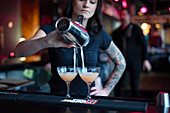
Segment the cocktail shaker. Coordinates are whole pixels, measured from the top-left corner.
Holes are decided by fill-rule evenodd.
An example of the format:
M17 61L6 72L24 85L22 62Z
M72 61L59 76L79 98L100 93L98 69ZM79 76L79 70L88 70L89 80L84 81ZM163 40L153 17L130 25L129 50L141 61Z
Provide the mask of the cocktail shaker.
M68 41L72 43L76 43L79 46L86 46L89 42L90 38L88 32L85 30L87 29L85 29L78 24L75 24L77 23L70 21L72 20L66 17L62 17L60 18L56 21L55 26L59 33Z
M168 113L169 111L169 106L170 108L169 103L169 94L165 92L159 92L157 96L156 97L156 105L158 113Z

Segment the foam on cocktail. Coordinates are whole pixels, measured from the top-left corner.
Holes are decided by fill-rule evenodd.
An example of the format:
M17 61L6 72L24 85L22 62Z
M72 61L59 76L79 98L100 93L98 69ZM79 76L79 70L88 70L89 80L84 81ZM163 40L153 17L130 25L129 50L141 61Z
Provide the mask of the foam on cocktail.
M85 82L90 83L91 83L98 77L99 73L95 72L91 72L81 73L82 72L79 73L81 77Z

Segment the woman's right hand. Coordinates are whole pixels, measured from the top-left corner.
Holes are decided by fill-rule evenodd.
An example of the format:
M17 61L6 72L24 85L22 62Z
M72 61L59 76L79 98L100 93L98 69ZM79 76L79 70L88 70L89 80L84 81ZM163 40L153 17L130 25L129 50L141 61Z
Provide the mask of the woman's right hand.
M15 55L19 57L24 56L30 56L43 49L53 47L51 48L65 47L67 48L76 47L76 44L70 43L65 43L65 41L64 37L60 36L62 35L60 34L55 30L51 32L47 35L46 34L43 30L39 29L34 35L34 36L29 39L25 41L23 41L17 44L16 48L15 49Z
M76 44L75 43L71 43L67 42L67 44L63 36L55 30L51 32L49 34L43 38L43 44L45 47L46 48L52 47L56 48L61 47L71 48L72 47L76 47Z

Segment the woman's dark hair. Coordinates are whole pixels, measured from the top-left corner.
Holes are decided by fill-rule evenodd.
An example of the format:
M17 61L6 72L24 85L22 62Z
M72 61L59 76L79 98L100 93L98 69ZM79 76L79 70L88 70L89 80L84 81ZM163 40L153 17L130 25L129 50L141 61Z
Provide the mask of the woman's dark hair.
M98 2L96 10L94 14L91 18L89 18L86 29L90 35L96 35L100 33L103 28L103 27L100 17L101 10L102 4L102 0L98 0ZM70 18L72 17L73 9L73 5L72 7L73 1L74 0L68 0L68 2L64 12L63 16ZM97 27L97 28L93 25L95 24Z

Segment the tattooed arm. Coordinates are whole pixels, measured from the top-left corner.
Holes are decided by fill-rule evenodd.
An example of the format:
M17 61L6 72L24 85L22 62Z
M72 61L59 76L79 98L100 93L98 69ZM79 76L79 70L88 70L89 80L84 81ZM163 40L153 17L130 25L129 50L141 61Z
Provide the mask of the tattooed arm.
M125 69L126 65L125 59L124 58L122 54L118 48L117 48L113 42L112 41L109 47L106 51L106 52L114 63L115 63L115 66L112 72L108 81L104 87L104 89L106 89L108 93L110 93L117 83L121 77Z
M94 91L90 93L92 94L90 95L103 96L108 96L117 83L121 77L125 69L126 65L125 59L124 58L122 54L115 44L114 45L113 41L111 41L110 45L105 51L111 59L114 62L115 66L112 72L108 81L104 87L103 89L98 89L95 87L93 87L90 89Z

